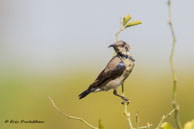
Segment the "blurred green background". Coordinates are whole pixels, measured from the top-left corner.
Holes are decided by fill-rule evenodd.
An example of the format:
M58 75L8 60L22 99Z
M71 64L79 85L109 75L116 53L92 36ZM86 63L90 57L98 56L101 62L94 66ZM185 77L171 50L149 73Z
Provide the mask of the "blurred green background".
M86 0L78 1L74 0L70 1L55 0L0 0L0 88L0 129L50 129L56 128L73 129L85 129L87 127L78 121L66 119L57 112L52 106L47 96L50 96L54 99L59 108L67 114L84 118L93 125L97 125L100 118L107 129L129 128L127 122L123 114L123 107L119 98L112 95L112 91L92 94L80 101L77 96L90 85L99 73L102 70L113 55L113 50L106 47L115 41L114 35L119 28L119 21L120 17L130 13L134 19L142 20L143 24L132 28L128 29L120 35L120 39L130 43L131 47L131 52L135 60L135 69L125 83L126 95L130 99L131 103L128 107L134 124L135 122L135 114L139 110L140 124L144 125L148 122L156 126L162 115L167 113L172 109L171 102L172 82L168 59L170 52L172 40L170 31L167 23L168 19L167 5L165 1L148 0L144 1L132 1L128 0L114 1L109 0L105 1L101 0L95 1ZM193 10L193 0L186 0L184 1L173 1L173 20L177 38L177 43L175 55L175 66L178 78L177 101L180 106L180 117L182 124L194 118L194 79L194 41L193 32L194 19L190 14ZM6 120L41 120L46 122L43 124L7 124L3 122ZM170 117L169 121L173 121Z

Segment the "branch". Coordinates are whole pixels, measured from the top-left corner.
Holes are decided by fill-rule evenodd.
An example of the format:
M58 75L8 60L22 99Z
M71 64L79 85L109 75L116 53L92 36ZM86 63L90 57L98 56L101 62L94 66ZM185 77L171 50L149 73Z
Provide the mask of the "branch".
M127 104L128 103L124 102L124 115L126 116L128 123L130 127L130 129L134 129L130 118L130 114L127 110ZM121 32L125 30L124 26L123 28L122 18L120 18L120 30L116 33L115 37L116 35L116 41L120 40L119 39L119 36L120 32ZM124 83L122 83L122 96L126 96L124 94ZM114 55L116 54L115 52Z
M134 129L130 118L130 114L127 110L127 102L124 102L124 114L126 117L129 125L131 129ZM122 83L122 96L126 96L124 94L124 83Z
M136 115L136 129L139 129L139 112L137 110Z
M126 30L125 29L122 24L123 24L122 19L120 16L120 30L116 33L115 37L116 35L116 41L120 40L119 39L119 35L122 31Z
M172 75L173 81L173 85L174 83L173 88L173 100L176 100L176 88L177 82L176 71L175 71L173 59L174 55L176 42L176 38L174 30L172 23L172 19L171 8L171 0L168 1L169 15L169 24L173 39L172 47L170 56L169 60L171 68Z
M146 126L143 126L139 127L139 121L138 114L136 114L136 118L137 126L136 128L133 127L132 122L130 116L130 114L127 110L127 102L124 102L124 115L126 116L130 129L146 129L151 127L153 125L149 123L148 122ZM122 83L122 96L126 97L125 96L124 91L124 83Z
M177 82L176 71L175 71L173 59L174 55L175 48L176 42L176 38L174 30L172 23L172 17L171 4L171 0L168 0L168 9L169 13L168 11L169 15L169 24L172 35L173 40L171 52L169 60L172 74L173 82L173 87L172 100L172 104L175 111L174 112L174 117L175 123L178 129L182 129L181 122L180 124L179 117L179 113L178 115L179 108L177 104L176 103L176 92Z
M53 99L49 96L48 95L49 100L50 100L52 105L60 114L69 119L79 120L80 121L86 125L90 128L94 129L98 129L99 128L95 127L86 121L82 118L77 117L73 116L70 116L61 111L56 105Z
M160 122L159 123L156 128L156 129L160 129L161 125L164 121L166 119L170 117L175 111L175 109L174 109L166 115L163 115Z
M127 18L123 20L123 21L122 23L122 18L120 18L120 30L116 33L115 37L116 35L116 41L120 40L119 39L119 34L123 31L128 27L136 25L141 24L141 21L136 21L130 24L130 23L128 24L127 24L131 18L131 17L129 14L123 18ZM132 122L130 116L130 114L127 110L127 102L124 102L124 115L126 116L130 129L136 129L136 128L133 127ZM136 118L138 119L136 119L137 121L137 129L143 129L144 129L148 128L152 125L148 123L148 125L146 126L139 127L138 115ZM122 96L125 97L124 90L124 81L122 84ZM127 23L123 25L123 22L125 22ZM129 25L131 26L126 26L128 25L131 24ZM115 52L114 55L116 54Z

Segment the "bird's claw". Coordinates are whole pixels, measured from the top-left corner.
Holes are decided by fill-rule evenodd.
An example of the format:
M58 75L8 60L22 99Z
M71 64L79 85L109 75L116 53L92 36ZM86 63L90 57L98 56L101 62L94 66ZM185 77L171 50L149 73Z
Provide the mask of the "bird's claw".
M122 100L121 104L127 103L127 106L130 102L128 98L123 98L123 102Z

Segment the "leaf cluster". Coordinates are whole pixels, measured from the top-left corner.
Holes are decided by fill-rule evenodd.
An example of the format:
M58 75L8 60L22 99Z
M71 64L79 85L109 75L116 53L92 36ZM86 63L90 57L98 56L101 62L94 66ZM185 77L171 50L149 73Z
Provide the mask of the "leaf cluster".
M132 18L130 14L127 14L125 17L123 17L123 26L124 28L127 28L132 26L139 25L139 24L142 24L142 22L140 20L133 20L133 21L130 21L131 19ZM129 22L130 21L130 22Z
M194 118L193 120L188 122L184 125L184 129L194 129ZM166 129L174 129L169 123L165 122L161 125L161 128Z

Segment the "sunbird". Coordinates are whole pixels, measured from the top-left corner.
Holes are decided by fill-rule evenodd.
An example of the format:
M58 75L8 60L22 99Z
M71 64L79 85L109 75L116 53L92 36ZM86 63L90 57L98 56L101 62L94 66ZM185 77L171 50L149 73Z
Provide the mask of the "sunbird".
M103 70L97 77L95 81L89 86L87 90L83 91L79 96L79 99L81 99L85 97L89 94L93 92L106 91L113 89L113 94L119 97L123 100L122 103L123 105L125 101L126 102L129 103L129 99L117 93L117 89L126 79L130 74L132 71L134 67L134 60L129 52L130 48L129 44L124 41L120 40L121 41L117 41L109 46L110 47L108 48L113 47L116 54L109 62Z

